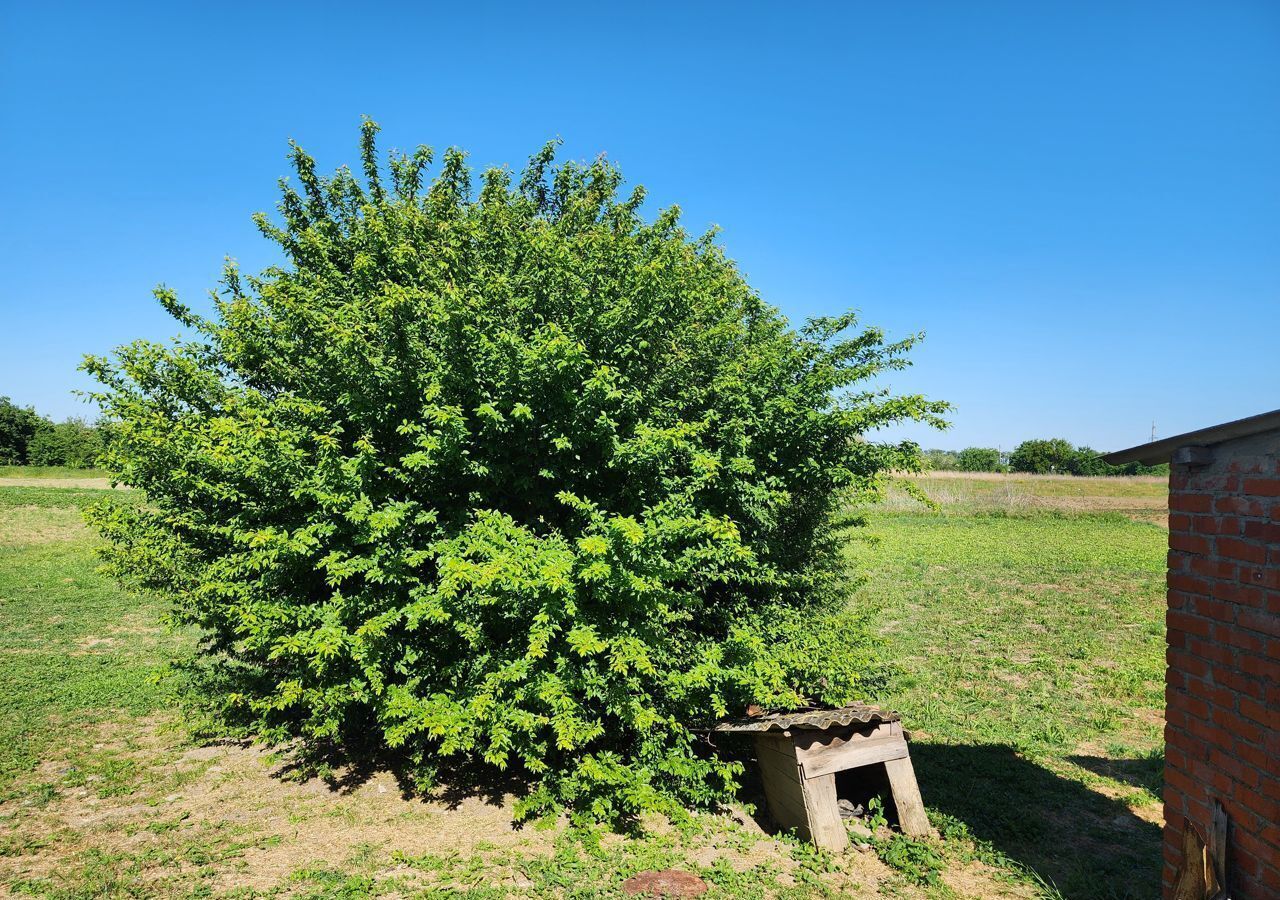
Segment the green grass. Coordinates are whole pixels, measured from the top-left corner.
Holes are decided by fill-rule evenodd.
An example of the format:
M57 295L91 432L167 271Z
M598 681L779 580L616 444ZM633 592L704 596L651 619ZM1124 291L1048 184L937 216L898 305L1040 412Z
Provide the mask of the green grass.
M1052 881L1068 896L1155 896L1159 890L1159 829L1133 813L1158 801L1162 741L1164 529L1119 515L980 515L876 513L870 529L877 543L860 553L870 573L860 600L874 605L893 668L885 700L903 713L908 729L923 733L912 749L927 805L965 822L973 834Z
M22 466L0 465L0 479L9 478L38 479L56 479L75 478L80 479L109 477L105 471L91 468L78 468L55 466Z
M64 510L81 509L105 497L113 497L117 500L137 497L136 492L113 492L97 488L76 487L16 485L12 486L0 484L0 511L22 507L35 507Z
M12 789L15 778L30 771L44 751L93 723L148 714L164 701L164 694L147 678L162 657L164 637L155 627L160 611L156 602L125 594L97 572L88 532L80 524L79 508L105 492L72 489L0 487L0 515L8 517L0 549L0 798ZM53 534L24 528L29 522L54 525Z
M945 472L914 476L910 480L941 505L945 513L951 515L971 515L987 513L1025 514L1057 511L1072 514L1112 511L1138 518L1158 518L1166 509L1167 479L1152 476L1091 478L1010 474ZM912 513L919 509L919 503L901 490L893 490L885 506L890 511Z
M270 778L271 763L238 750L213 759L197 755L175 723L174 696L152 674L189 638L159 629L160 604L122 591L96 572L92 535L79 524L80 509L106 492L82 487L0 486L0 884L16 895L64 898L154 896L277 897L456 896L619 897L622 880L643 868L677 867L698 873L710 884L709 897L982 896L1148 897L1158 894L1159 832L1151 820L1159 792L1164 530L1126 513L1080 514L1042 504L1065 490L1056 479L1031 480L1023 489L1032 502L1009 506L979 480L949 479L978 485L936 514L900 501L872 513L867 542L850 548L869 576L856 598L874 610L891 668L883 701L904 713L924 799L945 841L913 841L881 830L866 852L833 857L796 842L767 839L725 817L697 816L690 824L629 838L533 829L514 835L495 825L461 851L425 850L406 842L424 829L445 839L471 826L477 811L450 813L354 786L333 792ZM1105 484L1077 484L1074 499L1137 489L1110 479Z

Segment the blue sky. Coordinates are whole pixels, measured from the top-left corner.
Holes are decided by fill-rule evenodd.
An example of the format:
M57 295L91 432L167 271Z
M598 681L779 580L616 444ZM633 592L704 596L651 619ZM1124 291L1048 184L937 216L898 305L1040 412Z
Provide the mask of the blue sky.
M755 288L795 320L854 307L895 336L926 330L914 367L890 384L954 402L954 428L943 435L912 427L893 432L931 446L1014 445L1024 438L1057 435L1108 450L1164 435L1280 407L1280 5L1273 2L672 4L64 4L3 1L0 5L0 162L6 175L0 227L0 392L58 418L87 411L70 393L86 384L77 360L140 336L160 340L177 332L149 294L162 281L198 305L228 254L255 269L272 260L248 217L273 205L289 137L299 140L326 170L355 160L360 114L381 122L383 147L462 145L476 165L519 164L548 137L563 136L566 156L607 154L650 191L650 210L678 201L692 230L714 223Z

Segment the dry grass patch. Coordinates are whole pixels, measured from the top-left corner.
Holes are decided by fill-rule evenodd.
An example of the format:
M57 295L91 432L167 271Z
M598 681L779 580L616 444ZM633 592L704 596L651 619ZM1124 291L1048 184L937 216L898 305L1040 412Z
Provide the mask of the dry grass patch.
M716 816L698 815L688 827L648 821L645 836L574 835L565 822L518 827L512 821L512 798L467 796L448 802L406 796L393 772L376 770L349 781L290 780L281 757L236 740L198 747L185 747L169 716L103 724L41 762L17 793L25 799L0 804L0 886L34 896L187 896L193 889L212 897L323 896L427 896L435 892L498 891L477 896L617 896L622 880L642 867L672 865L698 873L711 883L713 897L858 896L886 892L905 897L936 896L941 887L915 886L865 847L835 857L769 834L741 808ZM1034 891L988 866L967 863L946 878L952 897L1030 897ZM310 892L315 883L335 881L365 888Z
M109 478L100 476L78 477L39 477L5 476L0 482L0 486L11 487L73 488L100 490L108 490L113 488ZM123 486L119 486L118 490L128 490Z
M1065 514L1119 513L1137 520L1164 523L1167 515L1167 479L1161 476L1085 477L1062 475L1033 475L1009 473L978 473L939 471L908 478L947 514L960 515L991 513L1030 515L1046 512L1059 512ZM916 512L923 509L920 503L904 491L892 488L882 509L895 512Z
M74 507L51 508L31 505L0 509L0 546L18 548L51 543L74 541L86 537L89 533L80 510Z

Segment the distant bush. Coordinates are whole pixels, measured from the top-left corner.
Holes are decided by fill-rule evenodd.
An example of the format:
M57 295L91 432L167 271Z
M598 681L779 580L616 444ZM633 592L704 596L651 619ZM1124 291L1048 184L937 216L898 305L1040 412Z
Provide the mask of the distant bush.
M930 449L923 452L924 468L928 470L948 471L957 469L957 453L953 451L934 449Z
M0 397L0 465L22 465L29 462L30 445L33 439L41 430L52 426L47 420L40 416L30 407L21 407L15 404L7 397Z
M1039 474L1070 474L1078 463L1076 450L1067 440L1059 439L1048 439L1028 440L1018 445L1010 455L1009 464L1012 471Z
M1167 476L1170 470L1168 462L1154 465L1147 465L1137 462L1131 462L1118 466L1109 466L1110 471L1105 474L1132 476L1136 475L1157 476Z
M961 471L972 472L996 472L1002 469L1000 450L993 448L968 447L957 454L956 468Z
M1076 460L1072 470L1072 474L1091 476L1168 475L1169 468L1167 463L1151 466L1145 465L1136 461L1117 466L1109 464L1102 460L1100 452L1086 446L1076 447Z
M71 418L61 423L46 426L36 433L29 445L28 462L33 465L44 466L61 466L73 468L88 468L94 466L102 448L99 430L81 419Z
M1074 447L1064 439L1027 440L1016 448L1010 456L1010 467L1013 471L1043 474L1053 473L1086 476L1156 475L1168 473L1168 464L1146 466L1136 462L1118 466L1108 464L1102 460L1099 452L1087 446Z
M891 470L919 470L918 447L867 442L861 435L895 421L937 421L944 404L853 388L904 363L915 338L887 344L878 329L854 330L854 315L814 320L798 331L754 293L709 235L691 240L672 208L646 223L638 212L644 192L619 196L620 174L606 162L554 167L552 146L536 155L515 186L505 168L486 171L477 197L462 152L450 149L433 184L423 185L430 149L378 165L371 123L364 128L362 183L344 169L325 179L299 148L292 155L302 192L284 186L280 225L260 216L258 227L281 247L288 264L251 279L228 267L213 320L197 316L163 288L157 298L196 338L166 346L141 341L85 365L103 384L96 397L114 424L103 460L123 482L145 489L146 506L109 501L94 512L112 569L130 584L172 597L176 621L202 629L206 662L218 675L223 709L269 740L299 737L310 747L375 745L402 748L425 779L443 757L517 769L535 788L519 808L523 815L565 806L608 820L726 798L742 768L705 750L689 727L746 708L849 701L863 690L869 643L845 592L840 549L849 495L872 496Z

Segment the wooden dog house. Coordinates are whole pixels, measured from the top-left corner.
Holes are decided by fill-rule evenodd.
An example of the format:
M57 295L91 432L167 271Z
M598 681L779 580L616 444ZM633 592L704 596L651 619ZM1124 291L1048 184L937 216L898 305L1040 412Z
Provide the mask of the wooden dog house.
M836 773L883 764L903 833L921 837L931 832L913 769L899 714L860 703L836 709L779 713L736 720L716 726L715 731L752 735L769 810L780 827L794 829L823 849L840 850L848 846L848 834L837 807Z

